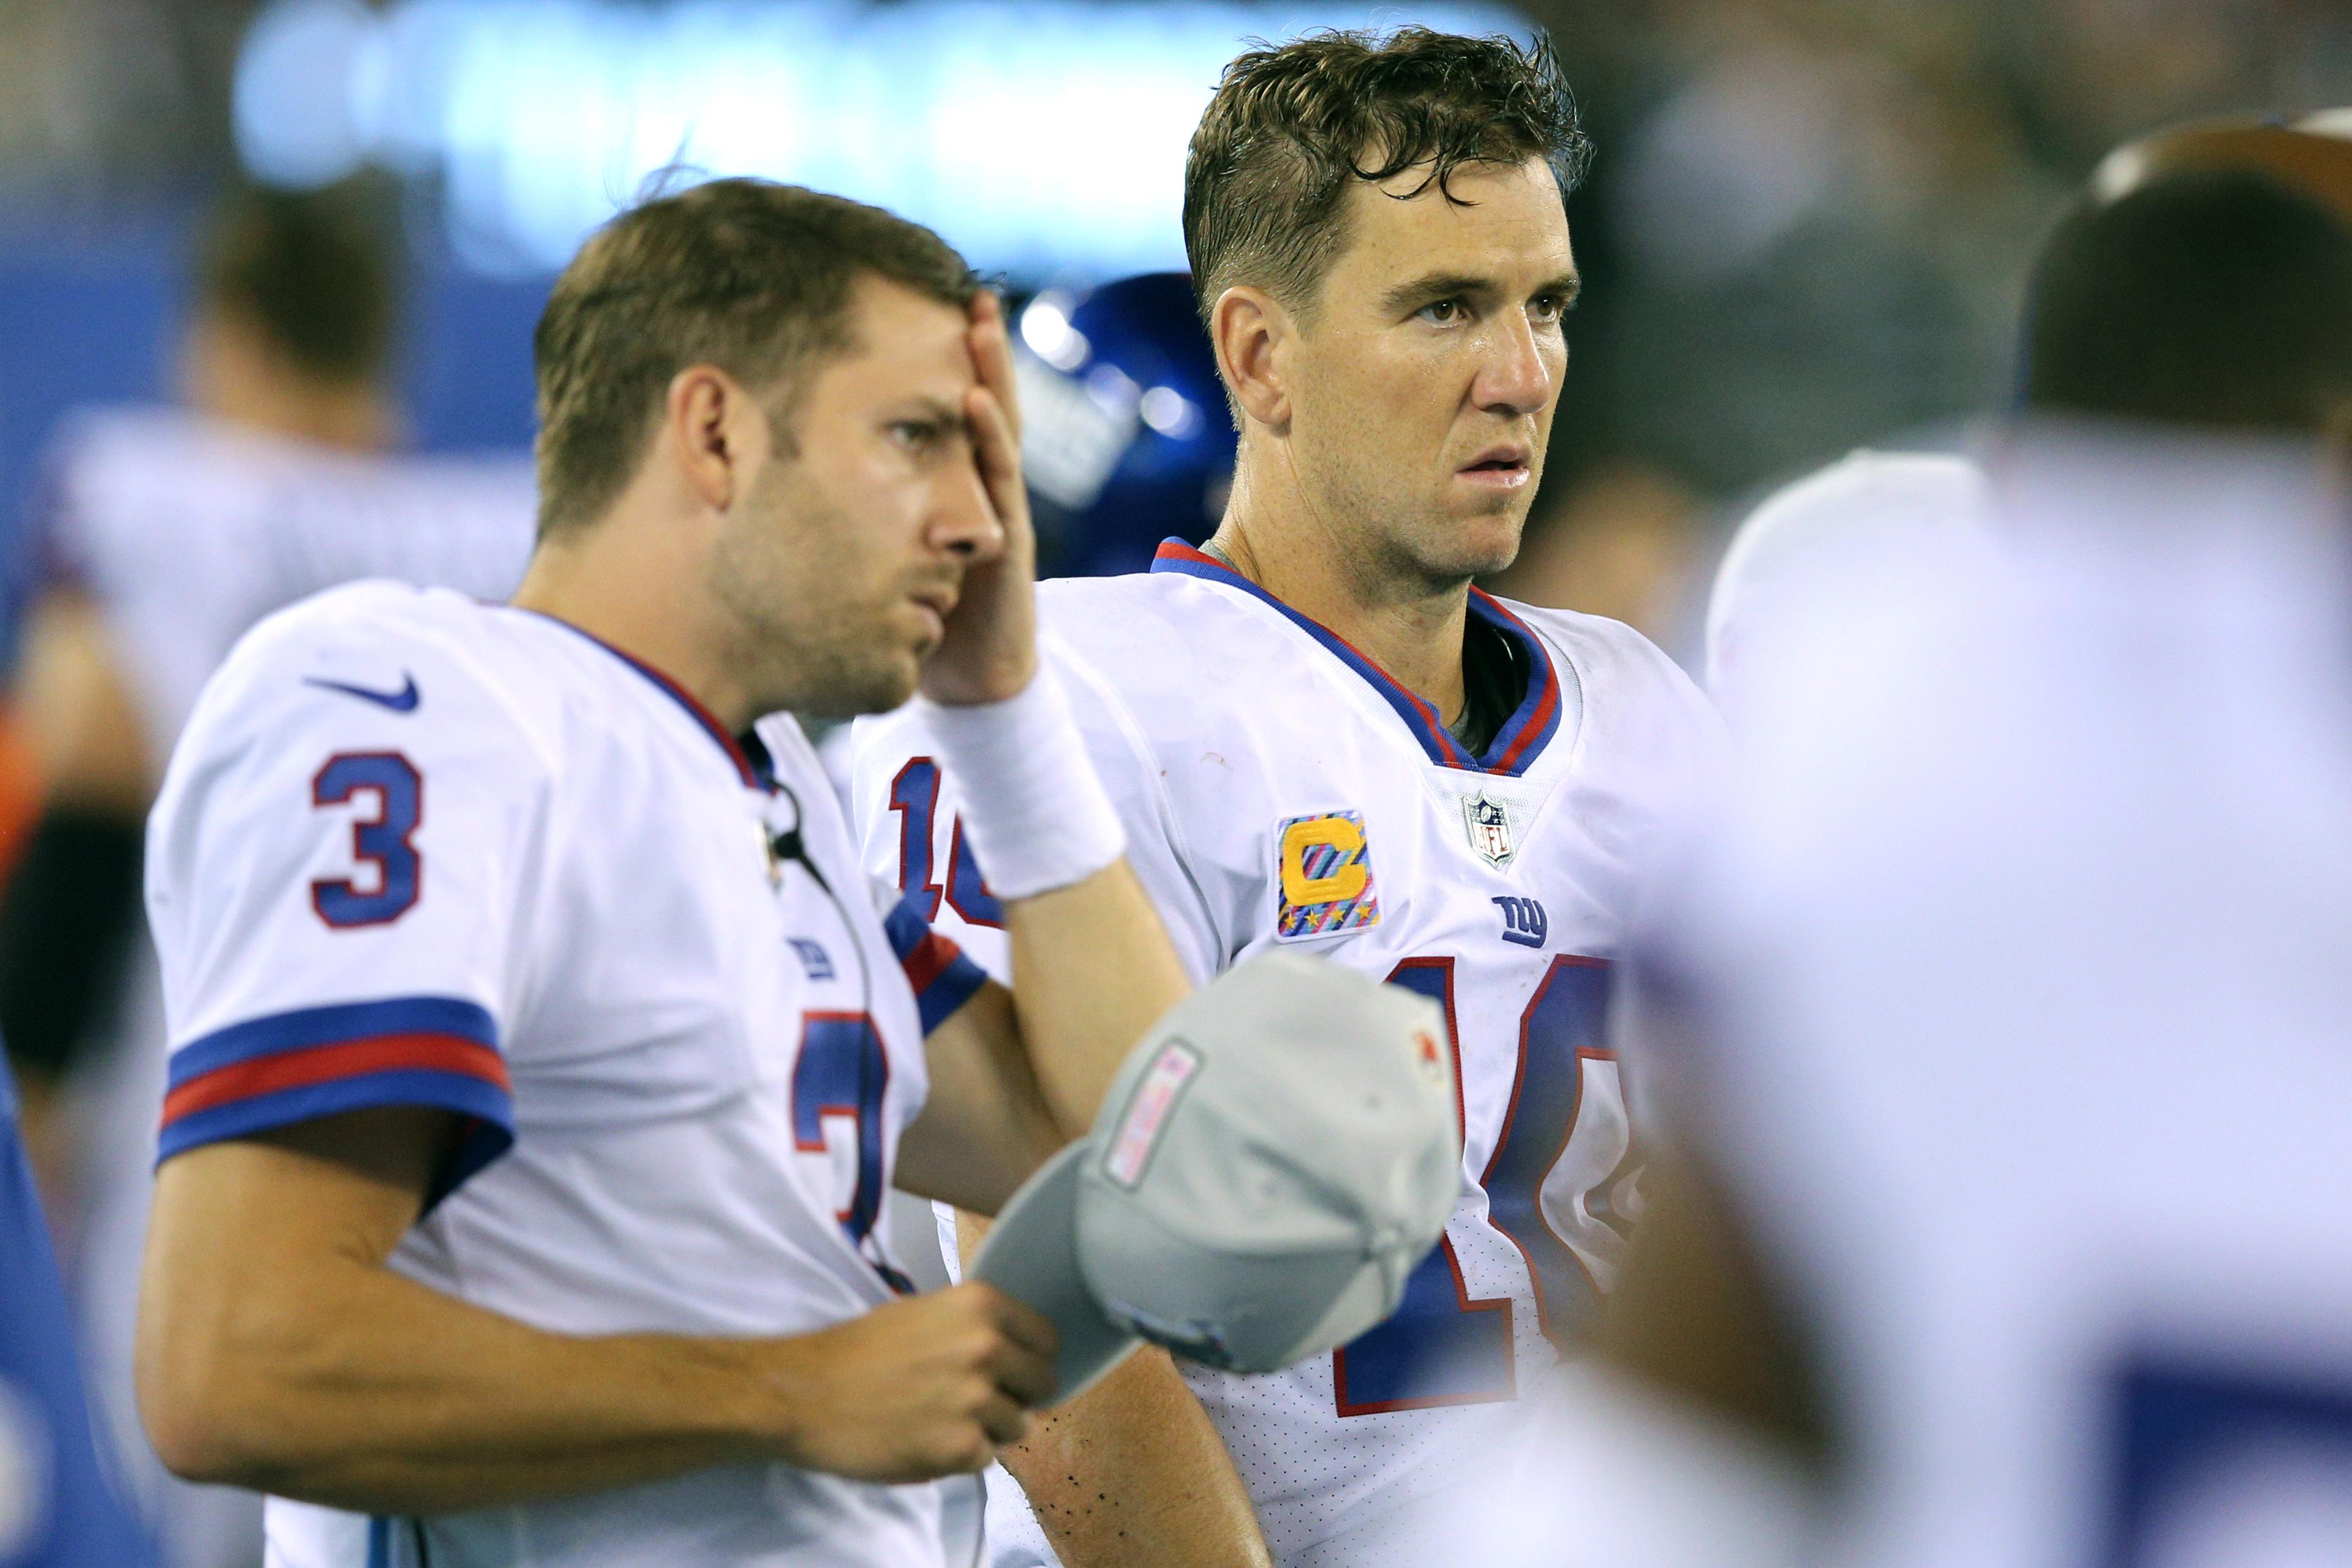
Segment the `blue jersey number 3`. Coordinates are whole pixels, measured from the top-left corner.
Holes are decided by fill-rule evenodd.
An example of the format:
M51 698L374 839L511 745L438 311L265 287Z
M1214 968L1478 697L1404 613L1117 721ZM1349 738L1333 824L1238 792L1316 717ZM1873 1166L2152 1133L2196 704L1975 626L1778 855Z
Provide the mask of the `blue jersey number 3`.
M421 857L411 839L423 817L423 789L420 773L398 752L348 752L333 755L313 778L313 805L320 808L354 805L352 854L358 870L373 869L373 877L313 880L310 889L315 910L330 927L344 929L387 923L398 919L419 901L422 881Z

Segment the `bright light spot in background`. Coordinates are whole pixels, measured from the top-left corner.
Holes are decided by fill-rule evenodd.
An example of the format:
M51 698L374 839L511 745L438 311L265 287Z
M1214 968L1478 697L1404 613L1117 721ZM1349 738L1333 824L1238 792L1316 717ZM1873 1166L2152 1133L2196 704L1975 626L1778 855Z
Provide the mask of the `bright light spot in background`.
M276 0L248 31L236 77L235 124L242 158L257 179L295 187L323 184L371 161L415 176L438 176L450 232L464 260L484 271L520 276L559 269L588 231L634 199L648 177L676 163L698 175L761 174L852 195L933 226L982 266L1036 277L1102 278L1183 265L1180 220L1184 149L1222 68L1252 37L1285 38L1313 27L1423 24L1460 32L1526 31L1520 17L1497 5L1100 4L1088 0L912 0L885 6L845 0L684 0L660 7L598 0L399 0L374 13L346 0Z
M1047 289L1037 296L1023 310L1018 325L1024 342L1045 363L1065 373L1075 371L1088 356L1092 347L1086 336L1073 326L1069 318L1070 296L1062 290Z
M1199 416L1193 405L1175 389L1166 386L1154 386L1144 393L1139 402L1139 412L1144 423L1159 433L1171 438L1181 439L1190 435L1199 423Z

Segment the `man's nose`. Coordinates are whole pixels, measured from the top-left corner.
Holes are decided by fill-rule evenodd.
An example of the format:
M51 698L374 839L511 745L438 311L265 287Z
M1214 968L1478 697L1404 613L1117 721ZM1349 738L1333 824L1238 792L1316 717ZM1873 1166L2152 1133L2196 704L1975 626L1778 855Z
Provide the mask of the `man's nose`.
M934 482L926 532L931 547L957 555L970 564L992 561L1003 553L1006 542L1004 529L990 500L975 462L952 465Z
M1472 396L1478 407L1505 416L1524 416L1538 412L1549 403L1556 389L1556 375L1533 323L1520 311L1507 311L1498 316L1487 342Z

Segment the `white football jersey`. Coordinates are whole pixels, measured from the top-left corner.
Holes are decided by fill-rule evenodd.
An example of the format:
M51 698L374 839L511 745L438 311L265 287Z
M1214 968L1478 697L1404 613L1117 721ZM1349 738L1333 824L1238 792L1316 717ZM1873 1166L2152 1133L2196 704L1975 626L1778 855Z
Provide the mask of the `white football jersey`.
M267 614L338 584L375 576L459 590L485 599L504 599L520 580L534 542L537 490L529 455L464 457L344 453L164 407L126 406L79 410L62 426L46 463L43 542L50 573L87 592L100 610L138 708L154 763L168 756L202 685L242 634Z
M2342 493L2309 456L2025 433L1987 455L1998 556L1917 588L1892 613L1817 622L1767 691L1728 826L1657 940L1663 999L1698 1019L1704 1058L1675 1077L1680 1097L1806 1329L1845 1462L1828 1540L1807 1561L1881 1568L2273 1568L2352 1562L2352 552Z
M173 761L149 828L148 902L163 973L172 1053L161 1156L355 1107L436 1105L460 1117L463 1141L392 1265L418 1282L552 1332L780 1336L831 1326L892 1299L895 1276L872 1230L899 1137L926 1093L923 1035L981 984L981 973L889 893L884 914L821 767L789 722L768 727L772 775L664 677L560 621L442 592L371 582L322 594L261 624L205 688ZM873 1486L779 1466L747 1465L565 1500L415 1521L374 1521L273 1500L269 1526L271 1568L416 1568L425 1563L600 1568L942 1564L940 1488Z
M1611 621L1473 598L1472 614L1502 632L1528 672L1525 700L1482 757L1467 757L1431 710L1352 648L1203 553L1171 542L1150 574L1043 584L1044 647L1067 685L1094 762L1124 819L1129 856L1195 982L1271 945L1291 945L1425 994L1445 1007L1455 1038L1465 1147L1462 1199L1443 1243L1411 1278L1397 1315L1339 1352L1266 1377L1184 1368L1238 1464L1276 1559L1288 1567L1377 1561L1382 1517L1467 1478L1483 1432L1586 1325L1616 1266L1634 1203L1627 1107L1603 1018L1643 866L1718 754L1719 728L1692 683L1640 636ZM866 861L1002 975L1007 962L999 913L958 826L955 792L912 710L860 723L854 788ZM1028 1531L996 1544L999 1564L1042 1560L1043 1543Z
M1824 616L1850 625L1854 616L1905 601L1990 549L1984 480L1974 460L1958 455L1859 450L1781 489L1762 502L1736 531L1712 584L1706 616L1706 689L1738 732L1745 729L1746 692L1771 680L1775 665Z

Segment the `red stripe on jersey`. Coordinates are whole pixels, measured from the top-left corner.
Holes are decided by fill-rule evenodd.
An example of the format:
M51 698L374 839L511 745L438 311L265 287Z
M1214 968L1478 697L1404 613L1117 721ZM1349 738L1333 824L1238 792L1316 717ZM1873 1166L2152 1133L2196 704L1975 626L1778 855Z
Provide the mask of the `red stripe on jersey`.
M436 1034L397 1034L281 1052L226 1065L173 1089L164 1100L163 1123L228 1102L335 1079L397 1070L426 1070L456 1073L486 1080L503 1089L509 1088L506 1062L494 1048L460 1037Z
M900 960L910 987L919 996L961 956L961 949L952 940L936 931L930 931Z

